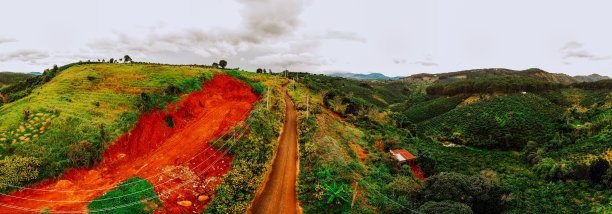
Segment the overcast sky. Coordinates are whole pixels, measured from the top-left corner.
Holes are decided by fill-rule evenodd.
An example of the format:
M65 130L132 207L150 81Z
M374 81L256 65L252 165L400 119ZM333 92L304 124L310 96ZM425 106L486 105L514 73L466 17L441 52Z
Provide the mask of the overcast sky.
M357 0L204 0L142 1L24 0L16 1L0 0L0 71L29 72L41 72L55 64L61 65L80 60L118 58L128 53L134 60L178 64L208 64L225 58L230 66L252 71L259 67L270 68L276 73L284 69L317 73L342 72L365 73L379 72L391 76L446 72L477 68L498 68L525 69L535 67L551 72L578 75L593 74L612 75L612 31L610 27L612 1L568 1L558 0L536 1L474 1L392 0L365 1Z

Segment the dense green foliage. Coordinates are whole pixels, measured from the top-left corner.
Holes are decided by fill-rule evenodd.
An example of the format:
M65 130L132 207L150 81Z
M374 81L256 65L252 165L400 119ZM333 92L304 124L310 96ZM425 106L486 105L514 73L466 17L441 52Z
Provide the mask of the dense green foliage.
M559 113L563 110L547 100L532 94L525 95L517 95L498 97L458 107L442 115L434 117L417 125L419 133L430 136L440 135L449 140L454 140L456 144L464 140L466 145L471 145L484 148L521 149L526 142L532 140L541 141L550 140L558 127Z
M384 107L390 104L401 102L406 94L409 92L409 89L402 86L402 84L397 84L393 82L384 81L378 82L372 82L319 75L307 75L300 78L304 79L299 81L306 85L315 93L325 92L326 93L333 93L334 96L341 96L341 101L345 98L350 98L345 103L354 103L357 105L367 105L379 107ZM327 95L327 99L333 99L333 96ZM324 102L328 102L328 100L324 100Z
M410 124L418 123L429 119L445 113L453 109L465 99L458 96L456 97L447 98L445 97L440 97L435 99L420 103L419 105L414 105L407 109L402 112L395 118L399 127L406 127Z
M139 213L151 213L155 211L154 207L160 207L161 203L156 194L151 183L146 180L139 177L133 177L120 184L114 189L95 199L88 205L89 213L120 213L124 214ZM152 204L157 204L157 206L152 206Z
M302 118L300 124L301 169L298 192L304 211L309 212L398 213L566 213L600 213L610 209L612 189L607 188L612 182L612 172L605 163L609 163L612 145L612 92L600 83L564 85L543 81L547 78L562 78L558 76L534 79L525 78L542 71L530 70L519 72L521 77L504 77L486 76L484 72L477 72L481 79L469 78L466 82L436 86L441 88L452 86L453 94L471 95L467 100L461 96L442 97L422 92L428 83L407 80L394 81L395 87L407 89L399 101L378 106L375 100L368 103L377 108L378 114L362 114L358 116L346 113L351 90L346 90L348 84L379 84L370 82L306 75L300 82L310 90L311 99L319 100L321 108L327 108L344 118L335 122L330 121L333 117L325 112L311 113L311 118ZM417 187L413 175L395 166L395 162L386 150L404 148L417 157L416 162L428 179ZM325 204L325 182L347 185L358 193L352 208L347 203ZM377 93L376 88L361 87L359 98ZM308 91L298 88L302 95ZM516 93L528 90L526 94Z
M500 182L496 181L476 175L469 176L457 173L449 172L451 173L443 173L429 177L424 183L417 194L417 198L424 201L440 201L451 200L469 205L475 213L499 213L503 210L501 208L502 202L502 194Z

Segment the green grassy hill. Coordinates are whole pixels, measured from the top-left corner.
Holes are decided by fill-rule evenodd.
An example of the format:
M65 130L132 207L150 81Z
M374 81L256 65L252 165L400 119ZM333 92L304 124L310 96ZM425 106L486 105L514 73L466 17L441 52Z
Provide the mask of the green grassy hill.
M60 175L65 170L72 167L82 167L94 163L106 147L121 135L129 130L143 110L141 105L137 105L142 101L141 94L146 93L158 98L158 102L171 97L160 96L171 86L181 86L181 83L193 80L203 81L213 73L218 73L220 70L186 66L172 66L129 64L94 64L90 65L76 65L66 68L41 85L20 86L28 90L16 91L24 97L0 107L0 152L2 158L19 157L26 158L36 165L37 175L26 179L12 178L13 185L23 185ZM70 146L84 141L89 142L96 148L85 155L92 157L91 161L75 163L66 155ZM195 88L179 88L187 93Z

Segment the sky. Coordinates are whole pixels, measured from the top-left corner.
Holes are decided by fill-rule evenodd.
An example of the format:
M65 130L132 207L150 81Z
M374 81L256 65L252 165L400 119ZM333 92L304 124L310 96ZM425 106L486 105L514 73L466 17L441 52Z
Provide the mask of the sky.
M419 73L438 73L480 68L506 68L520 70L531 68L540 68L549 72L576 75L598 74L612 76L612 30L610 26L612 1L580 1L558 0L525 1L521 0L501 1L477 0L456 1L414 0L206 0L141 1L93 0L16 1L0 0L0 71L25 72L41 72L46 68L78 61L119 58L129 54L133 60L174 64L209 64L224 59L228 61L228 66L250 71L263 67L278 72L285 70L319 73L349 72L356 73L382 73L389 76L406 76Z

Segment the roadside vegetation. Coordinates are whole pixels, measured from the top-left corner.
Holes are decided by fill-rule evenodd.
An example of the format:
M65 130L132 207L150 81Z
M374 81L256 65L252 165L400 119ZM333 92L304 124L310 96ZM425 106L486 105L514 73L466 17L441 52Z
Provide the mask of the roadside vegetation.
M233 155L235 161L232 162L231 169L225 176L218 187L210 205L205 211L205 213L245 213L249 208L257 191L261 189L264 183L266 173L270 170L275 151L278 143L278 137L281 130L285 114L285 107L284 94L281 87L288 82L287 79L269 75L232 70L227 74L229 74L251 86L253 91L261 95L260 101L255 104L254 109L248 117L244 124L236 128L238 133L244 132L244 136L238 139L235 146L229 150L229 154ZM230 138L224 140L232 140ZM269 106L267 102L269 99Z

